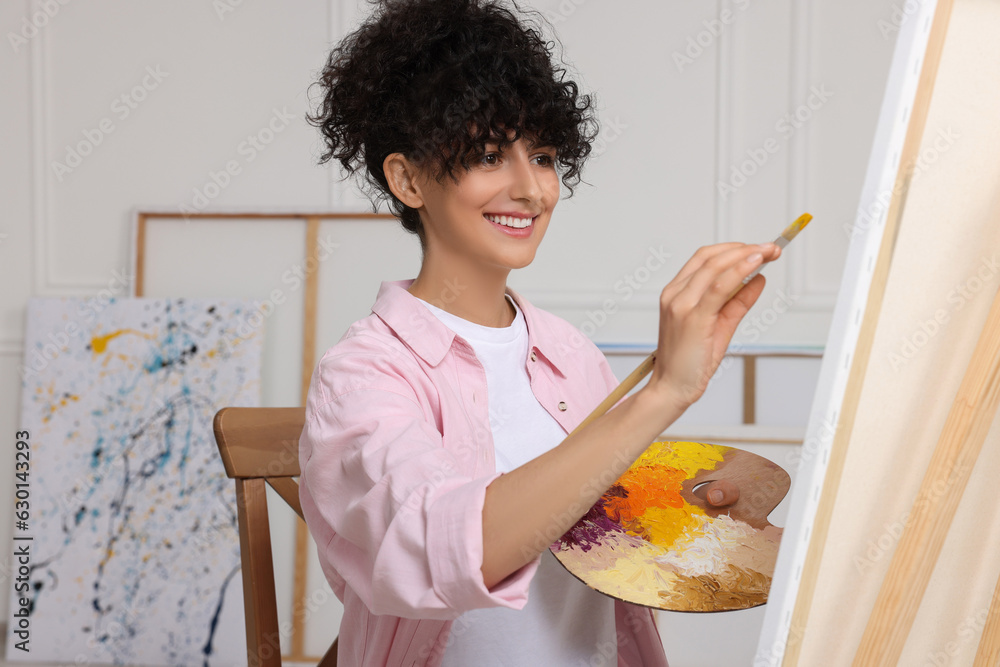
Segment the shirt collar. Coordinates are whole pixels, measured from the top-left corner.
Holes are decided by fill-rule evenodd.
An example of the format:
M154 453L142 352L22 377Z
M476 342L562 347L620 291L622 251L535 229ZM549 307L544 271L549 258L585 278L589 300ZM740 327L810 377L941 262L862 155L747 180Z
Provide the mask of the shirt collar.
M382 319L396 334L399 338L428 364L435 367L443 360L454 342L456 334L431 313L418 299L407 291L413 279L400 281L388 281L381 284L372 312ZM528 331L529 350L540 355L563 377L570 364L566 350L560 345L558 336L550 327L540 311L523 297L508 287L506 291L522 311Z

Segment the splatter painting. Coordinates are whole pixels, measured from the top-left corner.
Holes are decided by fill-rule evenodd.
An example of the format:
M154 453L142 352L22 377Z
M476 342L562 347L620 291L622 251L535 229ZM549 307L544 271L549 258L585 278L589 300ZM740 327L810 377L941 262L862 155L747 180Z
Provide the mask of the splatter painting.
M145 298L97 303L80 299L36 299L29 301L25 364L22 368L22 428L28 432L30 445L30 519L13 537L30 537L31 556L28 592L12 596L12 612L27 598L31 632L30 653L16 649L15 624L8 630L7 657L13 660L64 662L68 664L229 665L246 664L237 520L233 484L225 475L212 432L212 418L220 407L260 405L261 331L235 331L254 304L240 301Z
M782 531L767 522L767 516L786 494L791 482L786 472L766 459L736 448L692 442L658 442L651 445L572 529L550 548L561 563L573 574L596 590L619 599L659 609L703 612L749 608L766 602ZM739 500L724 508L712 507L705 499L708 483L727 479L739 489Z

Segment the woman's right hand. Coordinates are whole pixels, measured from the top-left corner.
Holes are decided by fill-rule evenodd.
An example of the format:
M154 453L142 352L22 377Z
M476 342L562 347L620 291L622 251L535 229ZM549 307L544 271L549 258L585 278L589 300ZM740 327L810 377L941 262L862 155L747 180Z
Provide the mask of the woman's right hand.
M701 248L662 292L658 346L650 381L639 391L619 402L616 407L570 435L558 446L493 481L487 489L483 512L483 581L489 589L532 560L548 546L545 535L561 535L582 517L607 488L688 406L700 397L723 357L736 326L761 293L765 281L759 275L730 300L744 278L764 262L778 258L781 250L774 245L752 246L734 243ZM711 500L712 507L725 507L739 499L739 487L718 485L705 491L721 490L722 496Z
M654 394L668 409L664 417L671 422L700 397L720 364L739 323L761 294L765 283L763 276L758 275L741 289L742 281L763 263L773 261L780 256L781 250L776 244L751 245L736 243L726 243L700 248L661 293L658 341L656 356L650 380L641 391Z

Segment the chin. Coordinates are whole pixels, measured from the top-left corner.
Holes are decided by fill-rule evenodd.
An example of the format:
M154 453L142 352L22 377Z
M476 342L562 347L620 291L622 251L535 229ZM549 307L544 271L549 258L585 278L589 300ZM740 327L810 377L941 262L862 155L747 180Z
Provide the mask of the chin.
M517 258L512 258L510 262L506 265L512 270L521 269L530 265L535 260L535 253L532 253L530 256Z

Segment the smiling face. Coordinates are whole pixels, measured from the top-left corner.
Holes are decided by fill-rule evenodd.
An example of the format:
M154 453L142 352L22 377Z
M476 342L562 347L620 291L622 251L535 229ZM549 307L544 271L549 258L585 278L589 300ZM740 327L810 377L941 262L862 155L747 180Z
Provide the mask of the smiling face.
M555 165L555 148L535 146L523 136L500 151L496 145L487 145L484 155L466 171L459 173L457 181L446 176L439 181L424 170L415 180L422 205L418 207L424 226L426 242L425 261L454 268L504 273L530 264L543 237L560 194L560 181Z

